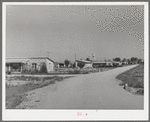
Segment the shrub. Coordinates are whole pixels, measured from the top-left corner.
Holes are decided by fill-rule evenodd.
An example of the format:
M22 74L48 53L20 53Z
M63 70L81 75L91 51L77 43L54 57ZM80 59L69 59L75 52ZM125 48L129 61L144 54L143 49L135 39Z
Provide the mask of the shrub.
M72 67L75 68L75 62L74 62Z
M144 86L144 84L142 83L137 83L139 84L135 84L134 88L143 88Z
M144 89L141 89L137 91L137 94L142 95L144 95Z
M114 68L115 67L118 67L120 65L116 63L113 63Z
M70 61L69 60L65 60L64 62L66 67L68 68L69 64L70 64Z
M82 68L86 65L84 63L78 62L77 66L78 65L81 69Z
M73 70L75 71L70 71L67 73L72 74L81 74L81 71L79 70Z
M83 72L81 73L83 74L89 74L89 71L85 71Z

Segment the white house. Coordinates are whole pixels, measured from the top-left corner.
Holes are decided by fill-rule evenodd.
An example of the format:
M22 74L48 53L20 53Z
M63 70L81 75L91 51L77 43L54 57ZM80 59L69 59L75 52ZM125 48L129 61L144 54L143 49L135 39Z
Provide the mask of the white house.
M76 65L77 67L78 63L83 63L84 65L84 67L82 68L93 67L92 65L92 61L80 60L76 60L75 63L76 61Z
M121 66L122 64L122 62L117 61L113 61L113 65L116 65Z
M6 58L6 71L13 72L15 72L20 73L26 71L30 72L30 71L32 72L37 71L41 72L40 71L45 64L45 66L48 74L49 73L52 71L53 71L54 65L54 61L47 57L33 57L31 58Z

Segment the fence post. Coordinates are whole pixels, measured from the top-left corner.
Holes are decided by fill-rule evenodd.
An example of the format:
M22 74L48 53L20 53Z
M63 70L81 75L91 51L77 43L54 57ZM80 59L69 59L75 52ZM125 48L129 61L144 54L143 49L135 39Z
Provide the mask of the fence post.
M125 88L127 91L128 87L128 84L125 84L124 86L124 90Z

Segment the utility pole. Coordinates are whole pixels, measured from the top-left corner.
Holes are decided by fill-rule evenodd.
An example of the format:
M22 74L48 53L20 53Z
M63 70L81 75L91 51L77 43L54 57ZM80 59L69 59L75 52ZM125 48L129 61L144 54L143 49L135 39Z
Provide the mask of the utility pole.
M51 52L47 52L48 56L49 59L49 53Z
M75 56L75 69L77 66L76 57L76 53Z

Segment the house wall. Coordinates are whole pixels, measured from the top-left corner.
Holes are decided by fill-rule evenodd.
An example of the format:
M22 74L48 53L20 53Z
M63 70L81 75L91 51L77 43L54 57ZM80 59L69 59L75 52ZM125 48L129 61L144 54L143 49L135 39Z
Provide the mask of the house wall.
M42 66L43 68L43 63L45 63L46 64L47 72L50 73L48 72L53 71L54 65L55 64L51 61L45 58L41 59L43 58L32 58L34 59L31 58L29 59L28 60L23 62L21 65L21 71L26 72L32 72L41 71ZM7 68L6 72L8 69L9 64L7 67L7 61L6 64L6 70ZM13 63L8 63L11 64Z
M122 62L123 66L125 64L128 64L128 62Z
M93 63L87 62L89 63L86 62L80 62L82 63L84 63L85 66L82 68L93 67L92 64ZM79 61L76 61L75 64L76 66L75 67L79 66L78 65L78 63L80 63Z
M46 65L48 74L51 70L52 72L54 68L54 63L47 59L30 59L27 63L27 69L32 71L33 70L35 70L36 68L36 70L40 71L43 64L44 62ZM36 63L36 65L35 69L34 68L32 67L32 63Z
M28 72L30 70L31 71L35 70L35 69L39 71L40 71L41 67L42 67L43 63L46 63L46 59L31 59L27 62L27 66ZM36 63L36 67L33 67L32 63Z
M49 73L54 70L54 63L47 59L46 60L47 72Z
M93 67L92 64L93 63L89 64L84 64L86 65L82 68Z

